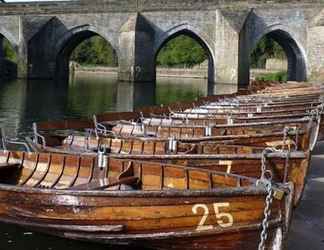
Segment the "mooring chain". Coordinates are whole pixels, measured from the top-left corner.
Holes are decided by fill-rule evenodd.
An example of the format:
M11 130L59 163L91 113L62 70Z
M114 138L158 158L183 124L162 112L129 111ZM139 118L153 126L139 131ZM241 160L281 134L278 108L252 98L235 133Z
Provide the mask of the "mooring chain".
M270 220L271 212L271 204L272 206L274 192L272 186L271 181L270 181L266 183L265 186L267 193L265 204L264 214L264 218L262 222L261 240L260 241L258 248L258 250L264 250L265 248L265 244L268 238L269 218Z
M279 150L275 148L265 148L262 153L261 164L261 176L259 180L258 179L258 183L263 183L261 182L272 180L272 173L271 171L266 169L266 164L267 156L269 153L278 152L282 152L282 150ZM267 174L269 174L268 178L267 175Z
M299 145L299 136L300 128L298 127L294 130L296 131L295 136L295 149L297 152Z
M312 109L309 113L312 118L316 120L319 120L321 116L324 112L324 103L321 104L316 107L316 109Z
M262 153L261 167L261 171L262 171L260 179L257 181L257 185L262 185L265 189L267 193L266 199L265 202L264 214L264 218L262 222L262 229L260 237L260 242L258 248L258 250L264 250L265 248L265 244L268 237L268 232L267 232L269 225L269 219L271 215L271 207L273 200L274 193L272 185L272 172L266 168L266 158L268 153L282 151L274 148L266 148Z
M317 106L317 109L321 115L324 111L324 103L321 103L321 104Z
M283 152L285 148L283 147L287 146L287 150L290 151L290 146L288 141L287 143L287 137L288 139L289 135L290 132L295 133L295 141L291 140L292 144L293 143L295 147L295 152L298 148L298 140L299 128L297 127L285 127L284 130L283 141L283 145L281 150L277 150Z

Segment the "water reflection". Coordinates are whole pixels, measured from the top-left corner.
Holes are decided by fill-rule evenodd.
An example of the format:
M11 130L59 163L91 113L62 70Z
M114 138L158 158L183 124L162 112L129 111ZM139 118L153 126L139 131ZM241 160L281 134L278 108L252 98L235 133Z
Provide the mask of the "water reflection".
M193 100L200 96L206 95L207 91L207 84L205 80L191 79L179 79L175 80L165 78L157 80L157 84L147 83L142 83L132 84L125 82L118 82L115 76L107 77L107 75L93 74L79 74L75 79L68 84L57 83L48 81L31 81L17 80L5 83L1 83L0 90L0 126L5 127L8 135L22 137L26 135L31 129L32 122L37 121L65 119L70 118L89 117L95 113L101 113L107 111L131 111L135 107L139 107L157 104L167 104L171 102L189 100Z
M134 107L138 107L156 104L166 104L177 101L193 100L200 96L206 95L207 91L207 84L206 80L191 79L158 79L157 84L145 83L134 84L117 82L116 77L107 77L106 75L94 74L80 74L68 84L57 83L44 81L31 81L17 80L0 84L0 126L5 127L7 134L22 138L31 131L32 122L37 121L66 119L69 118L89 117L93 114L108 111L126 111L133 110ZM36 233L27 232L15 226L0 224L0 250L19 250L23 249L28 250L46 249L51 250L84 250L89 249L96 250L107 249L106 246L61 239ZM125 248L117 248L121 250Z

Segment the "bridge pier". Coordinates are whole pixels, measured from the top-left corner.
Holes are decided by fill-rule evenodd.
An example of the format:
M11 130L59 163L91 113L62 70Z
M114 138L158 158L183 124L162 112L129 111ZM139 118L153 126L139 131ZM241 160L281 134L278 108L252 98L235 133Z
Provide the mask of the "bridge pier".
M140 14L136 13L131 16L128 20L122 27L120 31L119 42L119 73L118 78L120 81L137 82L154 82L156 77L155 68L154 43L154 31L150 25L144 17Z
M177 0L162 2L151 0L142 1L124 0L104 0L91 2L83 0L79 1L45 3L1 4L0 26L0 34L7 38L16 50L18 59L18 76L34 79L53 79L57 77L66 76L68 72L68 59L72 50L85 39L97 34L106 39L112 46L118 55L119 71L119 80L129 82L148 82L154 85L156 77L155 63L157 54L166 42L180 34L190 35L201 44L207 53L209 61L208 82L208 93L214 94L219 92L218 83L247 87L250 79L250 54L259 40L265 35L269 35L279 43L285 51L289 62L288 72L289 80L304 81L311 75L324 70L324 61L322 57L324 50L324 3L312 3L284 2L277 0L267 2L247 0L227 1L207 1Z
M0 35L0 59L2 59L5 55L4 56L4 51L3 47L4 37Z
M28 71L29 67L28 63L27 46L24 44L20 44L17 49L17 76L18 78L27 79L29 78Z
M116 108L117 111L132 111L137 108L142 107L148 106L152 106L156 104L156 100L155 85L150 83L138 83L124 82L120 82L117 87Z

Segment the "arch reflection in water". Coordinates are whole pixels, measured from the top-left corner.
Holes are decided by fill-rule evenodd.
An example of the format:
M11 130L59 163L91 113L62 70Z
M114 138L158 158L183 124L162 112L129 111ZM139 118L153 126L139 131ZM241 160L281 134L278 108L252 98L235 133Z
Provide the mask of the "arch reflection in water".
M7 37L0 32L0 82L2 82L5 80L16 79L17 77L17 47L13 39L8 40Z
M31 81L17 80L0 85L0 126L5 127L8 135L22 138L27 134L31 133L32 122L36 121L51 120L57 120L84 117L90 117L95 113L100 113L108 111L130 111L137 107L147 106L157 104L166 104L176 101L189 101L206 94L206 84L205 80L193 79L171 79L167 78L159 79L156 84L152 83L141 83L133 84L117 81L117 76L109 76L105 74L90 74L78 73L73 81L68 84L62 82L42 81Z

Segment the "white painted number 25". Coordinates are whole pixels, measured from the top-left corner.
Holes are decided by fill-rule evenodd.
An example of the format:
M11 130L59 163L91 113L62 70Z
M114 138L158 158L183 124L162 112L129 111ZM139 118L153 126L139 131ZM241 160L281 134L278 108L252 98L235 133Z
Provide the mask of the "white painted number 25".
M220 208L230 207L229 206L231 205L228 203L214 203L213 206L215 214L215 216L217 220L217 224L221 227L225 228L230 227L233 225L233 216L229 213L224 213L220 212ZM192 207L192 211L194 214L198 214L198 210L201 209L204 211L203 217L201 219L198 225L196 230L199 231L210 230L214 228L214 226L212 225L205 225L207 219L209 215L209 209L207 205L203 204L197 204Z

